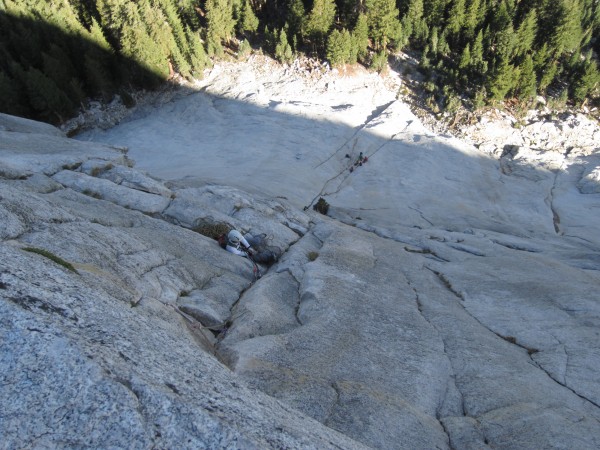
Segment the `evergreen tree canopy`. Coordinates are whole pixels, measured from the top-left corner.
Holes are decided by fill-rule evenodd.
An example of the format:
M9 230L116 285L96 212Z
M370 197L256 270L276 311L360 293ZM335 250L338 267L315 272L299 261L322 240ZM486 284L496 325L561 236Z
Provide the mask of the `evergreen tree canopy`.
M125 87L152 88L177 73L189 78L200 75L212 57L223 55L225 46L237 47L235 40L251 35L254 41L283 61L290 61L296 52L322 55L335 65L360 61L376 70L385 69L388 52L404 48L421 57L420 67L429 72L435 70L435 79L449 91L459 92L479 105L484 97L498 101L513 95L526 101L538 93L547 94L562 92L574 103L599 102L597 54L600 50L600 2L596 0L153 0L0 0L0 110L49 121L60 121L72 115L87 99L97 97L108 100ZM259 28L276 31L258 34Z
M401 26L399 19L399 12L395 5L395 0L365 0L365 4L367 16L367 21L369 29L369 34L374 44L375 50L385 50L390 42L396 41L400 38Z
M326 38L330 29L332 28L336 11L336 8L334 0L314 0L313 5L304 24L303 34L305 38L318 45L322 44Z
M253 33L257 31L259 25L259 21L253 10L251 5L250 0L244 0L241 17L241 20L239 24L239 27L242 32L249 32Z
M222 49L222 42L227 41L232 37L235 25L235 21L233 17L233 4L227 0L206 0L206 12L207 28L206 32L209 49L210 54L220 53Z

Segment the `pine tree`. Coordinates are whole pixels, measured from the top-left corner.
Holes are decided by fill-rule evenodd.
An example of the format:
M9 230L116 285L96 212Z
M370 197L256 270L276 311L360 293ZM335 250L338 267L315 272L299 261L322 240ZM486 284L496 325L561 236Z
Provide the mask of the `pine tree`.
M100 50L108 54L113 52L113 49L108 42L105 37L102 29L98 22L93 17L89 32L86 38L87 40Z
M7 74L0 70L0 112L7 114L20 116L27 115L28 111L23 105L24 102L22 97L21 84Z
M312 8L304 25L303 35L318 46L321 46L325 41L327 35L333 24L336 12L336 8L334 0L314 0Z
M543 92L551 85L557 76L559 70L559 66L555 61L551 61L546 67L542 73L538 82L539 90Z
M429 47L430 51L433 56L437 56L438 54L439 36L439 28L437 27L433 27L430 34L429 39Z
M450 47L447 40L446 35L443 31L440 36L439 35L437 50L438 56L446 56L450 54L451 52ZM443 60L440 59L440 61L443 65Z
M85 97L78 88L78 84L73 81L77 79L77 74L73 66L62 50L62 49L52 43L48 52L42 52L43 61L42 72L55 83L60 90L69 98L72 103L79 104Z
M427 23L430 27L439 26L443 23L446 9L451 0L424 0L424 16Z
M244 0L229 0L230 4L231 4L232 16L234 20L234 28L241 20Z
M302 30L305 17L305 9L302 0L291 0L291 1L287 15L287 22L289 26L289 31L291 36L303 38Z
M423 0L409 0L408 9L401 22L403 35L402 40L402 46L406 45L409 41L417 46L424 45L428 32L428 28L423 16L424 13Z
M481 5L481 0L470 0L466 8L463 26L465 30L465 34L469 39L474 38L476 29L479 27L483 19L480 15Z
M100 19L100 24L102 29L105 34L106 39L114 49L119 50L121 46L120 43L121 32L125 25L125 0L97 0L97 7Z
M380 73L385 71L387 67L387 54L385 50L382 50L374 54L369 68Z
M548 43L548 47L552 55L557 58L566 52L570 52L578 49L582 38L581 19L581 9L578 0L542 0L542 11L540 27L540 34L543 40Z
M423 70L424 72L428 72L431 68L431 62L429 56L430 52L429 45L426 45L422 53L421 57L419 61L419 68Z
M547 43L544 43L535 54L533 59L534 69L538 78L538 88L540 92L545 92L547 88L554 80L558 72L558 65L551 55Z
M515 56L519 57L532 50L537 30L537 14L535 9L531 9L527 14L517 29L514 50Z
M241 32L255 33L258 29L259 21L255 14L251 4L249 0L244 0L243 6L242 8L241 19L238 25Z
M448 15L448 20L446 28L451 36L458 34L466 22L465 17L465 0L453 0L452 5L450 11Z
M492 74L488 80L488 90L491 94L491 98L495 100L503 100L514 87L514 67L510 65L507 58L500 58Z
M33 109L40 116L38 117L55 122L57 118L60 123L73 112L74 106L67 97L53 81L36 68L31 68L25 72L25 81L28 99L29 103Z
M600 43L600 39L597 38L600 31L600 3L595 0L582 0L582 30L584 34L582 41L582 46L587 46L594 37L597 47Z
M293 59L293 51L288 41L287 36L285 29L281 29L279 33L279 38L275 50L275 55L278 60L283 63L290 63Z
M519 69L519 78L516 89L519 99L530 99L536 96L537 82L533 61L531 56L527 55L524 60Z
M475 39L471 53L471 70L479 75L483 75L487 72L488 64L484 58L483 37L483 32L484 31L480 30L477 35Z
M140 2L137 7L135 3L127 3L124 8L125 18L120 38L121 52L126 58L137 63L141 67L135 73L147 87L154 87L162 80L166 80L170 74L168 62L171 46L170 40L172 37L165 17L159 9L151 7L148 3Z
M344 29L341 31L334 29L328 38L326 53L326 56L332 67L338 67L349 61L352 48L352 41L347 30Z
M159 7L166 18L168 22L172 36L177 46L178 50L181 55L188 55L190 51L189 48L185 33L184 25L179 16L172 0L152 0L153 4ZM190 62L186 60L186 64Z
M209 65L209 61L199 35L198 32L194 32L188 27L186 27L185 31L190 51L189 58L192 70L192 75L199 79L202 75L202 71Z
M88 88L87 95L94 96L100 95L107 100L114 89L114 83L118 84L123 80L114 79L111 68L112 66L112 61L116 59L113 50L107 41L100 26L96 20L92 18L92 24L87 39L90 44L87 50L84 54L83 63L83 69L82 77Z
M365 0L365 5L367 13L367 20L369 27L369 32L376 50L385 50L388 44L396 41L400 38L401 32L401 25L398 19L399 13L394 0Z
M533 58L534 66L534 70L539 74L543 72L546 68L549 63L550 58L550 54L547 43L544 43L535 53Z
M357 19L353 32L353 39L356 46L357 58L362 60L366 57L368 53L369 39L368 20L366 14L360 14Z
M491 29L493 35L495 51L500 58L508 59L512 57L516 42L516 38L509 11L506 1L503 0L497 7L495 11Z
M600 74L598 70L597 63L589 57L582 63L582 64L572 85L572 97L577 104L583 103L586 97L589 94L596 91L596 96L600 85Z
M459 65L458 64L459 69L464 71L468 69L471 65L471 56L470 45L471 44L467 43L463 50L463 51L460 58Z
M207 36L207 43L209 50L209 55L218 54L222 53L222 42L228 41L232 37L235 25L235 21L233 17L233 8L231 3L227 0L207 0L206 4Z

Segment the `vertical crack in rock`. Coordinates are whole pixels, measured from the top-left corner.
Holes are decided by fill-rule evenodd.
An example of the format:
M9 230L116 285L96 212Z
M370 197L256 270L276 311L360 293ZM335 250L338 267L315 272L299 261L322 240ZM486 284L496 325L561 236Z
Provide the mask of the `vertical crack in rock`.
M439 420L441 426L445 434L447 435L448 439L448 445L450 450L459 450L456 448L452 445L452 441L450 437L450 433L444 422L445 421Z
M331 193L335 193L335 191L330 193L324 193L329 183L333 181L341 176L345 174L346 175L342 181L338 186L338 192L340 187L343 183L344 180L348 178L349 174L347 173L346 169L344 169L338 173L324 182L323 186L319 192L304 209L306 210L314 204L317 199L323 196L330 195Z
M436 332L443 346L443 353L448 361L449 364L452 371L450 378L446 384L446 389L443 398L440 399L436 412L436 418L442 427L448 437L450 442L450 436L445 426L442 421L441 412L440 412L447 398L449 382L451 381L460 395L460 407L464 416L467 416L464 400L464 396L458 387L456 381L456 372L452 360L448 354L446 342L442 334L437 326L429 320L424 311L424 308L417 290L409 280L408 283L410 287L411 287L415 295L415 301L419 312L421 316Z
M414 207L410 206L408 206L408 208L416 212L420 215L421 219L428 223L429 225L433 227L434 225L432 222L425 217L422 211Z
M344 182L350 175L346 167L338 173L324 182L323 186L319 192L304 209L306 210L313 205L318 198L321 197L334 194L339 192L343 186ZM336 154L343 148L353 139L355 139L359 132L363 130L369 123L379 117L388 108L396 102L393 101L377 110L375 115L370 116L364 124L352 136L329 157L324 161L315 167L315 169L331 159ZM396 139L397 136L405 132L408 127L413 123L410 119L404 128L400 131L394 134L388 139L384 140L382 144L372 152L366 156L370 158L377 153L390 142ZM344 174L346 175L333 191L329 192L325 192L329 184ZM356 147L357 140L352 148Z
M546 199L548 206L549 206L553 216L553 224L556 234L562 235L563 233L560 227L560 217L556 208L554 204L554 194L560 171L556 171L554 178L554 181L547 198Z
M314 203L317 198L324 196L335 194L340 192L346 179L350 177L351 173L344 168L341 172L329 179L325 182L321 190L317 196L315 196L309 205L310 206ZM386 140L374 151L370 155L364 155L370 158L377 153L391 141L395 139L398 135L404 131L403 130L393 135L387 140ZM329 192L325 192L329 183L330 183L344 174L346 175L334 190ZM410 122L405 128L410 125Z
M301 285L300 281L296 278L292 271L288 268L284 272L288 272L292 279L296 284L297 288L297 295L298 297L296 305L294 309L294 316L296 320L296 321L301 327L303 324L299 317L299 312L302 300Z
M535 361L531 356L539 351L537 350L517 343L516 338L503 336L488 327L469 311L464 305L464 299L463 295L456 291L452 286L449 280L441 273L429 267L425 266L423 267L434 273L438 278L454 296L455 296L462 301L458 303L462 307L464 311L480 325L498 337L520 348L525 349L534 366L542 371L553 381L567 389L580 398L588 402L594 406L600 409L600 404L579 393L562 381L556 378L547 370Z
M424 268L430 271L435 274L445 287L455 296L463 302L464 302L464 298L463 294L459 292L454 289L451 283L444 274L431 268L432 267L424 266ZM469 315L471 315L470 312Z
M349 138L340 146L327 158L316 166L313 168L316 169L330 160L341 150L348 145L350 141L355 140L352 150L354 149L358 140L356 137L368 124L383 114L383 112L393 104L395 103L395 100L386 104L376 107L372 112L361 125L358 126L352 136Z
M577 396L583 400L588 402L594 406L600 409L600 404L582 394L578 392L567 384L565 374L565 380L562 381L557 378L550 372L532 358L532 355L539 350L535 350L532 354L529 348L519 344L515 342L514 344L521 348L527 350L530 357L534 365L545 373L546 373L548 377L561 386L567 389ZM566 346L564 349L567 359L565 366L568 371L569 361L569 354L567 351Z

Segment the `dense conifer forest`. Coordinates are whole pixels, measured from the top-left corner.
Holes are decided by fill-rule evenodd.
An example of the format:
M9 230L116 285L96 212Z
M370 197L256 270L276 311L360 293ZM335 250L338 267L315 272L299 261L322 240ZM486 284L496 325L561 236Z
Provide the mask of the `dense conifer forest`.
M559 99L564 105L598 104L600 96L600 76L598 66L600 19L600 0L135 0L0 0L0 112L59 123L70 117L91 97L109 101L117 92L127 102L130 89L153 89L176 73L188 79L196 77L218 57L243 57L258 48L284 62L290 62L299 54L326 59L332 66L359 63L375 70L383 70L391 53L404 50L418 59L427 102L436 108L451 109L462 103L477 108L489 103L509 100L527 105L539 94Z

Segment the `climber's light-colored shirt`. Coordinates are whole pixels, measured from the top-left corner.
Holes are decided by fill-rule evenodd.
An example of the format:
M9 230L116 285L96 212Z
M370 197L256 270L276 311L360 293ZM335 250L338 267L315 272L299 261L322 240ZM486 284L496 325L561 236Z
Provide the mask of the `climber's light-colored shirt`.
M242 256L246 256L246 252L239 248L243 245L246 249L250 248L250 245L244 237L243 236L239 243L235 246L234 246L229 243L227 244L226 249L228 251L237 255Z

